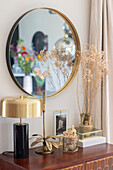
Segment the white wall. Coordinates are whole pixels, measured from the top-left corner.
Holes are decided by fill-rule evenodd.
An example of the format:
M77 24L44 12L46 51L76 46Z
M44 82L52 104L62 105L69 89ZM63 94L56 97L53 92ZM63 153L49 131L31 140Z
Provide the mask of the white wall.
M33 8L40 7L49 7L54 8L59 10L69 17L75 26L79 34L82 45L86 45L88 41L89 29L89 18L90 4L90 0L51 0L17 0L19 1L11 0L9 1L5 0L1 0L0 3L0 98L7 96L20 95L25 95L15 84L11 78L8 71L6 63L6 56L5 51L7 38L10 30L12 26L17 19L19 17L24 13L29 10ZM46 112L46 134L52 134L53 122L53 111L63 109L68 109L69 111L69 127L73 124L77 126L79 123L79 112L77 108L76 93L76 78L75 78L71 85L63 92L57 96L47 99ZM5 118L0 118L0 152L7 150L12 150L13 148L13 133L12 129L13 123L17 122L19 120L15 119ZM30 127L30 134L37 133L42 133L42 119L41 117L39 118L31 119L27 120L29 119L24 120L24 121L29 123Z

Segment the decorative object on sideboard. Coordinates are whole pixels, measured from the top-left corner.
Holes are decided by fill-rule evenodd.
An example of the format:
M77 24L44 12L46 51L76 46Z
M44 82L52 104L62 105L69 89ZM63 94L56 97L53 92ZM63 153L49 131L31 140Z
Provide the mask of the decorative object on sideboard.
M59 141L58 145L61 146L63 145L63 132L66 131L67 131L68 127L68 110L56 110L55 112L54 110L53 117L53 134L58 137Z
M91 137L87 138L84 140L79 140L79 147L83 147L82 148L93 146L102 144L106 143L106 137L102 136L97 136L99 137Z
M79 144L79 140L78 136L76 132L76 129L74 129L74 125L72 125L72 128L70 130L63 132L63 152L69 152L73 153L77 151L78 151Z
M39 143L42 142L43 144L42 148L39 147L35 152L39 154L48 154L53 153L52 146L56 148L58 148L58 147L57 143L54 142L49 140L49 139L53 139L56 140L57 138L58 137L51 135L52 136L47 136L46 138L45 131L45 107L46 97L46 93L47 92L43 91L43 104L42 108L43 114L43 136L41 135L37 135L39 134L35 135L35 134L31 136L34 138L34 137L38 137L31 145L31 147L34 146Z
M92 131L93 129L93 124L92 115L89 113L82 113L80 114L81 118L80 130L81 134L83 131L83 133Z
M34 97L21 96L19 97L7 97L2 99L1 102L1 114L3 117L16 118L20 118L20 123L17 123L13 125L14 134L13 132L14 138L14 157L17 158L27 158L29 155L29 125L25 123L22 122L22 118L27 118L40 117L42 114L42 108L41 99L38 99Z
M84 147L94 146L100 144L106 143L106 137L103 136L102 131L102 130L94 128L93 129L92 131L88 132L86 132L82 133L80 128L75 128L77 129L77 133L79 137L79 147L81 147L86 148Z
M76 128L77 132L78 136L79 134L79 139L82 140L88 139L91 138L95 138L99 137L103 135L102 130L100 129L93 128L93 130L89 132L86 132L82 133L79 128Z
M57 136L63 136L63 132L66 131L67 131L68 127L68 110L56 110L58 111L54 111L53 116L53 127L54 135Z
M78 51L78 56L81 56L81 60L80 62L81 66L82 84L82 90L81 94L78 94L77 99L78 97L78 104L79 110L81 114L81 123L79 127L81 132L89 132L93 130L93 122L92 118L91 111L93 104L94 99L98 92L101 86L101 82L105 83L106 77L108 73L108 72L105 53L104 51L98 51L94 45L88 45L88 50ZM83 104L79 105L81 104L79 102L80 98L80 95L81 95L83 99ZM80 106L82 105L82 109Z
M83 133L79 127L75 127L77 135L78 135L79 143L79 147L85 148L86 147L94 146L100 144L106 143L106 137L103 136L102 131L102 130L94 128L93 129L93 130L89 132L85 132ZM71 131L71 128L68 128L68 131Z

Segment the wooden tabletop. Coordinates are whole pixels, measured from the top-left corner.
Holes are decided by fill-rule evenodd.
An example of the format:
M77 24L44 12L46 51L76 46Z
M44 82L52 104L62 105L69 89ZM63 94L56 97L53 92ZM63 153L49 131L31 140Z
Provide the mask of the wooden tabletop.
M0 157L0 160L2 163L4 159L6 162L10 164L15 165L15 167L22 167L19 169L23 169L36 170L43 170L56 169L60 167L65 167L74 165L79 164L83 162L100 158L107 156L113 155L113 145L109 144L101 144L92 147L88 147L83 149L84 148L79 148L79 151L75 153L63 153L62 147L59 148L54 150L54 153L47 155L40 155L35 153L35 149L30 149L29 158L23 159L14 159L13 156L2 155L1 153ZM0 170L4 170L2 169L0 169Z

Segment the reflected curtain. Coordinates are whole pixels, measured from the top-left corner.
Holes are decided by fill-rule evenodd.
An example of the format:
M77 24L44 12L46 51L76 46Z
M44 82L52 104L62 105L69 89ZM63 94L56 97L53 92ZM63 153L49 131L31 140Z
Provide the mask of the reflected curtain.
M108 144L109 143L113 143L113 137L112 133L113 129L113 85L113 39L113 0L91 0L91 6L90 25L90 31L89 42L90 44L94 44L97 48L99 50L105 50L106 54L106 61L110 62L109 63L108 66L109 72L108 76L106 80L106 85L103 85L105 86L101 88L101 90L95 99L93 111L95 122L95 126L99 128L101 127L103 130L103 135L106 136Z

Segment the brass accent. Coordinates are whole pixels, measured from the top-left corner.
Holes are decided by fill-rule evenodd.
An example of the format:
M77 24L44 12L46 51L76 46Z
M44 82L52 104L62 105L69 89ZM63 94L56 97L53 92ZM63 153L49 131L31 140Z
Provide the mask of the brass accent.
M20 96L20 99L23 100L23 96Z
M46 98L46 93L47 92L43 91L43 110L45 113L45 104L46 100L45 102Z
M22 118L20 118L20 125L22 125ZM23 100L23 96L20 96L20 99Z
M7 97L2 99L1 102L1 116L5 117L16 118L29 118L38 117L42 115L42 104L41 99L40 99L33 97L24 96L20 97L19 96L15 97ZM22 120L20 120L20 123L22 123Z
M111 168L109 167L113 167L113 163L110 165L109 162L110 164L109 159L113 159L113 156L108 156L110 157L107 157L100 159L92 161L87 162L86 165L86 170L94 170L93 166L94 168L94 163L97 163L97 169L95 170L105 170L107 166L109 170L111 170ZM105 161L103 162L104 166L103 168L102 168L101 164L102 166L102 161ZM113 162L113 160L111 161Z
M20 118L20 125L22 125L22 118Z
M63 170L75 170L76 167L76 170L84 170L85 164L84 166L84 162L83 164L79 164L74 166L69 166L71 167L60 169Z
M95 166L97 168L95 170L106 170L106 168L110 170L113 168L113 162L110 166L110 162L109 159L113 159L113 156L109 156L109 157L104 158L92 161L86 162L86 170L94 170L94 162L95 163L97 163L97 166ZM81 164L80 164L73 166L69 166L71 167L60 169L63 170L74 170L76 167L76 170L84 170L85 168L85 163ZM100 161L105 161L103 162L104 166L103 168L102 166L102 162ZM113 160L111 161L112 163L113 161Z
M62 140L62 136L59 136L59 146L62 146L63 144Z
M52 11L59 15L68 25L69 26L72 33L76 48L75 57L74 65L72 71L72 72L69 78L65 84L64 83L63 87L56 92L46 97L49 97L47 98L55 96L58 94L59 94L65 90L71 83L74 79L77 73L79 67L80 59L80 55L78 58L77 54L77 50L79 50L80 52L81 49L79 37L74 25L73 24L70 19L61 12L55 9L49 8L36 8L34 9L33 9L29 11L28 11L24 14L16 21L11 30L7 41L6 52L6 57L8 69L13 80L20 89L26 93L30 95L32 95L27 92L26 92L18 82L15 77L12 70L10 59L10 47L12 38L15 30L18 24L23 18L25 16L31 12L35 10L42 9L47 9Z
M79 127L81 133L90 132L93 130L93 126L92 115L89 113L82 113L80 114L81 118L81 123Z
M58 145L57 144L53 142L48 140L48 139L53 138L51 139L56 139L57 137L52 135L50 136L45 137L45 105L46 97L46 93L47 92L43 91L43 136L41 138L37 138L31 145L32 146L34 146L40 142L43 142L43 146L41 148L39 147L35 152L38 154L48 154L53 153L52 146L55 146L53 147L58 148ZM35 135L31 135L34 136L42 136L37 134Z
M43 137L45 140L45 102L46 98L45 100L46 96L46 93L47 92L43 91Z
M90 137L98 137L96 136L100 137L98 136L103 136L102 130L100 129L93 128L93 130L89 132L82 133L80 132L80 128L79 127L75 127L76 131L77 129L77 134L79 135L79 139L82 140L83 140ZM69 131L71 128L68 128Z
M46 150L42 148L41 148L34 151L38 154L44 154L44 155L53 153L53 151Z
M93 129L93 125L80 125L79 128L80 128L80 132L83 133L91 132Z
M37 138L37 140L32 143L31 146L32 147L39 143L40 142L42 142L43 137L39 137L41 138Z

